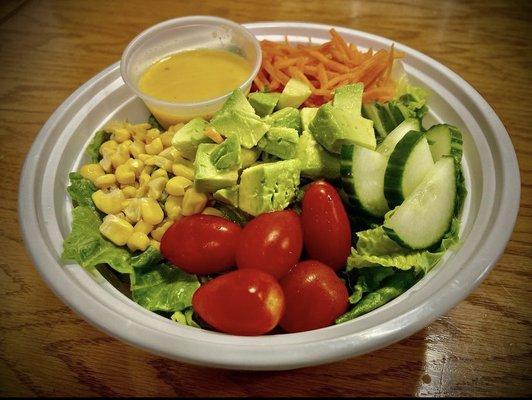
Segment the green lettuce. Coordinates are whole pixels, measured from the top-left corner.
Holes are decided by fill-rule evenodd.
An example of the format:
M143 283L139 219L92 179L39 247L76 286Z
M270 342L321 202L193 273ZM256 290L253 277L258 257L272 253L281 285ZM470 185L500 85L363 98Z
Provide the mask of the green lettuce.
M89 208L99 216L99 212L92 201L92 195L97 189L92 182L87 179L83 178L80 174L76 172L69 173L70 184L67 188L67 192L71 198L74 204L80 206L85 206Z
M93 163L97 163L101 158L99 151L100 147L104 142L108 141L111 135L110 133L103 130L99 130L95 135L92 141L89 145L86 150L86 154L90 157Z
M372 268L362 268L353 270L355 277L351 277L351 274L348 275L347 283L349 288L351 289L351 294L348 301L352 304L355 304L359 302L364 294L378 289L381 282L386 278L394 274L396 269L379 266ZM350 283L355 280L354 284Z
M428 108L426 104L429 96L428 92L422 87L411 85L405 73L398 81L396 87L395 99L394 100L399 102L408 108L417 118L422 119L428 111Z
M157 128L159 131L164 132L165 130L164 128L152 114L151 113L148 119L148 123L154 128Z
M171 319L175 322L186 325L198 328L201 328L198 324L193 318L194 313L193 309L190 307L182 311L177 311L171 315L170 319Z

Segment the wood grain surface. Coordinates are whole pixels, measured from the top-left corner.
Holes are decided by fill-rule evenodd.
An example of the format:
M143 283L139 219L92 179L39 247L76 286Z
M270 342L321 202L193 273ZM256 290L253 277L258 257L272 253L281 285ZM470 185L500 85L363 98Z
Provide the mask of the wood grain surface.
M424 395L449 396L532 395L531 366L531 325L532 193L531 96L532 90L531 1L385 1L293 0L113 1L1 1L0 5L0 396L70 395L75 396L151 395L204 396L285 396ZM410 46L445 64L471 83L493 107L510 133L520 164L522 184L521 207L515 230L502 258L484 282L467 299L431 325L407 339L371 354L328 365L285 372L238 372L195 367L151 355L112 338L84 322L53 295L36 272L24 248L17 220L17 192L23 159L42 125L69 94L99 71L118 60L126 44L140 31L164 19L193 14L211 14L243 22L270 20L299 20L341 25L385 36Z

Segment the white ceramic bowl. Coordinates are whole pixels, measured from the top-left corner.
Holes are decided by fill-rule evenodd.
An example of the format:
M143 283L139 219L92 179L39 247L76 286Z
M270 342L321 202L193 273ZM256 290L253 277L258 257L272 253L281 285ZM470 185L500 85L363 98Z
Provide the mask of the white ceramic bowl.
M514 226L519 204L520 180L515 153L505 128L491 107L470 85L450 70L425 55L397 43L396 48L406 53L405 68L412 81L428 88L432 94L427 124L443 121L456 125L464 131L464 172L469 193L464 208L462 227L462 244L457 250L448 253L443 261L406 293L384 306L350 322L309 332L258 337L238 337L179 325L141 307L123 295L100 275L93 277L76 264L61 265L60 258L63 240L70 230L71 204L66 192L69 171L77 170L84 160L83 151L95 131L112 119L127 119L133 123L147 120L148 112L141 100L127 88L120 76L118 63L107 68L73 93L51 116L36 139L26 159L19 187L19 216L26 245L36 267L49 286L67 305L95 326L113 336L155 354L196 364L235 369L264 370L282 370L330 362L373 351L404 338L421 329L446 312L469 294L485 277L503 252ZM313 24L272 22L247 24L247 28L260 39L283 40L285 33L290 41L307 41L311 36L314 42L327 41L329 26ZM337 27L338 32L349 41L364 47L381 48L391 45L391 40L358 31Z

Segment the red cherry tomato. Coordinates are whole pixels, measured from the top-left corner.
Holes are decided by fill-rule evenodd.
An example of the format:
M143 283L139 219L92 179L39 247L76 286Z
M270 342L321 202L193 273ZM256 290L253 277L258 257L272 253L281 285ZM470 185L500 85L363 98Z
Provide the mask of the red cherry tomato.
M250 221L244 228L236 253L236 261L238 269L259 269L269 273L278 279L285 275L299 260L303 245L303 235L299 215L293 211L286 210L262 214Z
M279 325L288 332L301 332L321 328L331 325L335 319L347 311L348 305L348 292L345 285L330 267L318 261L305 261L298 264L280 281L285 297L285 313Z
M192 216L184 217L176 222L166 231L161 240L161 254L173 264L189 273L202 275L221 272L235 265L235 257L236 247L242 231L239 225L221 217L197 214Z
M323 181L318 181L311 183L303 198L301 219L303 228L304 245L310 259L321 261L337 271L345 266L351 247L351 230L346 211L336 190L332 185Z
M192 300L193 308L203 320L219 331L231 334L248 336L265 334L274 328L278 323L284 311L284 294L279 284L274 277L260 270L247 269L229 272L216 278L201 286L194 294Z

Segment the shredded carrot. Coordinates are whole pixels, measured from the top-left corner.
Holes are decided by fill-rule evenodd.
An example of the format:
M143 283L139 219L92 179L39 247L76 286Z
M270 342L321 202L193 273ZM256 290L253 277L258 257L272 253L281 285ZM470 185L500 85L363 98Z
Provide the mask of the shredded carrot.
M220 143L223 142L224 139L223 138L215 129L211 127L208 127L204 130L204 134L211 139L216 143Z
M391 78L391 73L395 60L404 57L404 53L397 51L392 44L389 50L381 50L375 51L371 48L364 51L359 50L355 44L347 43L341 35L333 28L330 32L331 39L325 43L319 44L312 43L310 37L307 43L294 46L289 43L286 35L282 42L274 42L266 40L260 41L263 58L261 69L254 81L254 86L260 90L267 88L272 91L281 91L291 78L297 79L308 85L311 90L312 94L303 105L308 106L318 106L330 100L335 89L346 84L360 82L364 84L363 101L386 101L392 99L395 93L395 84Z

